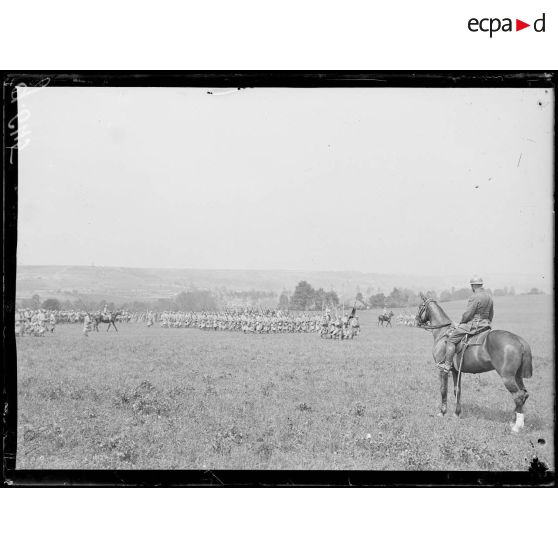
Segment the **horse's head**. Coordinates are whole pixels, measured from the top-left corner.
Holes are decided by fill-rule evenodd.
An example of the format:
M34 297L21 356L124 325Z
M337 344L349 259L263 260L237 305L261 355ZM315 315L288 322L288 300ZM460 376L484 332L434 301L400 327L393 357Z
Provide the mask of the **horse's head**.
M430 303L434 302L432 298L427 298L421 291L419 294L423 302L419 306L415 319L416 326L419 327L426 325L430 322L430 312L429 307Z

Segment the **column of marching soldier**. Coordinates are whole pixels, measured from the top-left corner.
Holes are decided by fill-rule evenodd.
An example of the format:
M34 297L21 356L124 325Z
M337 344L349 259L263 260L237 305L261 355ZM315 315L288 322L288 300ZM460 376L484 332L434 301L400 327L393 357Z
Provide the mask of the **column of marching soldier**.
M161 328L195 328L208 331L238 331L246 334L250 333L261 334L288 333L320 333L321 337L346 339L356 337L360 328L357 317L344 315L332 318L328 311L323 316L303 312L294 314L280 311L258 311L250 309L218 312L163 312L160 317Z
M293 313L270 310L244 309L240 310L187 312L135 312L121 311L117 318L117 322L126 322L145 323L149 328L158 322L162 328L195 328L207 331L238 331L246 334L303 333L319 333L322 338L339 339L353 339L360 331L359 319L354 312L349 315L342 313L332 316L330 311L326 310L323 315L304 312ZM108 311L93 312L69 310L50 310L25 308L15 310L15 334L21 336L25 335L42 336L49 332L53 334L57 323L84 323L84 333L91 330L94 316L102 315Z

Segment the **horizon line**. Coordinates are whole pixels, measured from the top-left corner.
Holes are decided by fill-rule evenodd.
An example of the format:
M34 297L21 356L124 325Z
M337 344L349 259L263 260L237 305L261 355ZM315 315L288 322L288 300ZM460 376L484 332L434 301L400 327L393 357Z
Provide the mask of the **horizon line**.
M313 273L364 274L382 276L389 276L398 275L402 276L431 277L452 277L463 274L465 272L441 273L434 273L426 274L419 272L365 271L353 269L342 270L324 269L315 270L298 268L293 269L285 268L228 268L188 267L144 266L108 265L86 264L37 264L17 263L16 269L22 267L53 267L76 268L94 268L142 270L192 271L235 272L277 272L300 273ZM493 272L485 271L483 275L517 275L532 276L536 275L543 279L552 279L552 276L547 277L539 272L533 272L529 273L517 271L497 272Z

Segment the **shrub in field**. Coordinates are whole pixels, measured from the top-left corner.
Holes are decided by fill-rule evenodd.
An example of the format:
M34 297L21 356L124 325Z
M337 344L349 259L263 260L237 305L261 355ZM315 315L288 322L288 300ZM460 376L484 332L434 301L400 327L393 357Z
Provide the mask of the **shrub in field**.
M223 455L229 454L231 452L232 444L240 445L247 439L247 435L240 431L236 425L232 425L234 426L220 430L215 436L212 447L218 454Z
M257 447L255 451L257 455L263 459L265 461L269 461L273 453L274 449L273 445L267 442L264 442L257 446Z
M170 415L173 405L170 397L166 396L148 381L143 381L134 389L118 393L114 399L115 406L120 407L128 407L135 413L139 415L154 415L160 417L167 417Z
M311 411L312 409L312 407L308 404L306 402L302 402L297 406L298 410L303 411Z
M100 443L100 448L116 456L121 461L132 463L136 463L138 456L138 452L136 442L123 435L116 435L107 440Z
M365 405L361 403L357 403L355 406L355 408L353 410L354 415L357 416L364 416L366 410L366 406Z

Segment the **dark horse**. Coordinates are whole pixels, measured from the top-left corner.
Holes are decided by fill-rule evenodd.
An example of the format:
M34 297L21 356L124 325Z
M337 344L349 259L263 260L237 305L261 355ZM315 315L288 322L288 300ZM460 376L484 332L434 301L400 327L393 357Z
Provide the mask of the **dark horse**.
M121 310L116 312L110 312L104 315L100 312L95 314L93 317L93 329L98 332L99 331L98 327L100 323L108 323L107 333L112 325L117 332L118 332L115 322L116 318L121 314Z
M481 334L482 341L477 344L473 341L464 354L458 353L453 361L452 372L456 401L455 414L458 418L461 412L460 398L461 394L461 376L458 371L461 364L461 373L474 374L496 370L503 380L505 386L515 399L515 422L511 428L515 433L524 426L523 406L529 396L522 379L532 377L532 355L530 347L524 339L510 332L502 330L491 330L486 334ZM416 317L417 326L432 331L434 339L433 356L436 363L442 362L444 358L448 331L451 325L451 320L437 302L420 294L423 300ZM448 371L440 370L441 406L439 416L445 415L447 408Z
M381 324L383 327L385 322L386 324L387 325L392 326L391 321L391 320L394 315L393 311L391 311L387 314L382 314L378 316L378 326Z

